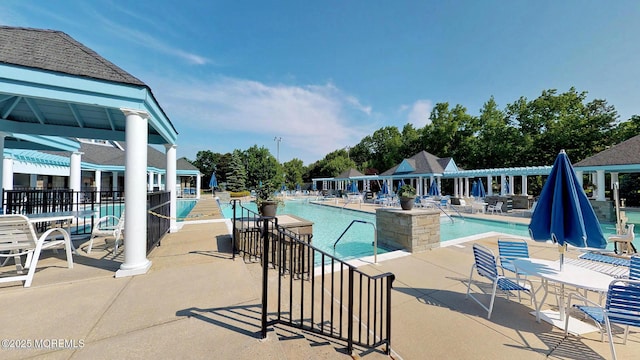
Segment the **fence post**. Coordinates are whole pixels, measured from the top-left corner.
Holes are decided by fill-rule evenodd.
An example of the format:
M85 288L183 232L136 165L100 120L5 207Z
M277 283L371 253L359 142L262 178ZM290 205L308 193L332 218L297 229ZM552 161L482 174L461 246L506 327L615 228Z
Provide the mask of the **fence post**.
M387 331L386 338L387 338L386 345L386 355L390 355L391 328L391 292L395 278L395 275L391 275L386 278L387 283L386 290L387 292L386 297L387 307L386 311L387 315L386 324L386 333Z
M233 198L232 203L233 214L232 221L232 245L232 260L235 260L235 254L236 250L235 246L236 242L236 204L238 200Z
M348 318L347 351L348 355L351 355L353 351L353 319L354 297L354 268L349 265L349 270L348 277L349 275L348 286Z
M263 242L262 264L263 268L262 279L263 280L262 287L262 337L263 339L267 337L267 305L268 287L267 289L268 282L269 244L269 221L265 217L261 218L263 225L263 234L262 232Z

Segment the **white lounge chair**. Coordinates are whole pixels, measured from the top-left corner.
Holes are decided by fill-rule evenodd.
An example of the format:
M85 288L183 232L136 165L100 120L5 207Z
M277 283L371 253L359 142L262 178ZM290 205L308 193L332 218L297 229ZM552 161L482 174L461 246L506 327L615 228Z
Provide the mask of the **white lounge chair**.
M615 252L619 254L629 254L638 253L633 243L635 238L634 229L635 224L631 224L627 224L627 229L625 234L619 235L613 235L608 238L609 242L613 242L614 246Z
M13 257L15 262L17 275L6 277L0 277L0 283L16 281L24 281L24 287L29 287L32 282L40 255L42 250L65 248L68 268L73 268L72 249L70 237L67 231L62 228L51 228L38 237L32 225L26 216L16 214L14 215L0 215L0 256L8 259ZM23 268L21 255L26 255L26 260ZM24 269L28 269L28 273L24 274ZM5 265L7 261L4 261L1 265Z
M114 240L114 258L117 254L118 247L122 240L124 234L125 222L125 212L123 209L119 218L112 215L108 215L100 218L93 227L87 250L86 249L87 254L91 253L93 244L95 238L104 238L105 244L107 246L109 238Z

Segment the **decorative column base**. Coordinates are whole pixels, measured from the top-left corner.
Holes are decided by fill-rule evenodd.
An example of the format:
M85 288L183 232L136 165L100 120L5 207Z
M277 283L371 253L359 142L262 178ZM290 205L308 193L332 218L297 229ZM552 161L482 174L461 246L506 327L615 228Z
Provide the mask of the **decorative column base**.
M152 263L151 261L147 261L141 265L133 267L123 266L122 264L120 269L116 271L115 276L117 278L133 276L138 275L142 275L147 273L151 267Z
M422 209L405 210L380 208L376 210L376 220L377 238L378 244L382 244L394 248L402 248L410 252L414 253L440 247L440 214L438 210Z

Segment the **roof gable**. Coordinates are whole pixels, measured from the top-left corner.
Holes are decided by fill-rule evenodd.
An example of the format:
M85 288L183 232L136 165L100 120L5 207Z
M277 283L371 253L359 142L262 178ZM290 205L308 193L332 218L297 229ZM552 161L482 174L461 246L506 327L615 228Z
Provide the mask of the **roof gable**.
M573 165L575 167L611 166L612 165L629 165L640 164L640 135L637 135L596 154L581 161Z

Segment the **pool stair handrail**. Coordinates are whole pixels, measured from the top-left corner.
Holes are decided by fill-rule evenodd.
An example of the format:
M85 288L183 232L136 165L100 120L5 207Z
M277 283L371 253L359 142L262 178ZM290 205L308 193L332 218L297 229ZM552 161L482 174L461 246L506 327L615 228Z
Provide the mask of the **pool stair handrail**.
M367 221L361 220L355 219L357 220L352 220L352 221L338 238L334 243L333 246L335 252L335 250L336 246L345 234L351 227L354 223L359 223L368 224L372 225L372 226L374 230L374 240L373 244L374 248L374 263L377 264L377 231L376 227L374 223Z
M453 218L443 209L440 203L436 203L436 207L441 211L448 217L451 222L451 223L455 223Z
M234 201L233 235L231 239L234 251L250 252L249 260L258 260L262 265L262 283L261 338L266 338L270 327L285 326L294 331L318 334L324 337L346 342L346 354L353 354L354 346L364 348L366 352L379 347L388 356L391 352L392 289L395 275L389 272L373 275L366 274L351 264L315 247L311 242L312 234L303 234L279 225L276 217L272 218L262 217ZM272 272L278 273L277 281L270 281ZM315 266L317 261L322 266ZM300 311L293 311L294 307Z

